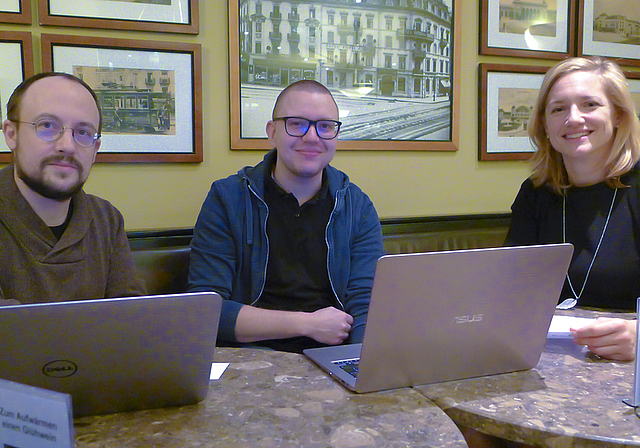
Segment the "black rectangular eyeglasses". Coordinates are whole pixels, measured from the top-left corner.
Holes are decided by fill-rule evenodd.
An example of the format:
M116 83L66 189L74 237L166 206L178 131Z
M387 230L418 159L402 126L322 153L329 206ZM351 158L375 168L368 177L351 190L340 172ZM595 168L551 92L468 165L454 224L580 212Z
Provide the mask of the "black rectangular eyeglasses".
M304 137L312 125L313 125L319 138L329 140L335 138L338 134L340 127L342 123L340 121L330 120L311 120L300 117L278 117L273 120L283 120L285 125L285 130L287 134L293 137Z

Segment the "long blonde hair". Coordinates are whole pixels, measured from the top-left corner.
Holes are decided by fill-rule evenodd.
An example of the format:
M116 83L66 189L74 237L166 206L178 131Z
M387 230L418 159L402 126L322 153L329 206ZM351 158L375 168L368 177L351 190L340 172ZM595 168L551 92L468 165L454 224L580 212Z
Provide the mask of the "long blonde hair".
M580 71L591 72L597 75L619 121L614 133L612 145L606 162L607 170L605 182L612 187L625 187L618 177L629 171L640 159L640 123L636 115L633 101L627 85L627 80L618 65L598 56L589 58L573 58L562 61L547 71L529 121L528 130L529 137L536 150L531 160L533 167L532 179L535 186L547 185L559 194L563 194L571 186L561 154L553 148L547 136L545 126L546 116L545 112L549 93L558 80L569 73Z

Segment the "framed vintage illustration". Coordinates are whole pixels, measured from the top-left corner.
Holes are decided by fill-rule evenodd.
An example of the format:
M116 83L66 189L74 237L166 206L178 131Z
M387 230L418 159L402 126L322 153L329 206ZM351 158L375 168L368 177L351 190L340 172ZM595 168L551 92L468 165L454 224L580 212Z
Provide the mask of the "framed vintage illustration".
M480 0L480 54L555 59L563 59L575 54L575 2L571 0L531 0L527 1L513 0Z
M43 71L52 70L74 74L82 79L94 89L101 105L103 118L102 144L97 157L98 162L202 162L201 48L199 44L162 42L63 35L42 34Z
M31 9L31 0L0 0L0 22L9 23L32 24Z
M338 138L338 149L359 150L458 150L460 39L460 27L456 25L459 13L454 0L443 0L433 3L414 2L401 9L386 2L347 2L343 5L331 0L303 0L295 2L265 2L258 0L229 0L231 139L231 149L269 149L265 129L278 93L291 83L305 79L316 80L330 89L340 109L340 119L343 123Z
M39 16L41 25L50 25L110 29L135 30L161 32L195 34L199 34L199 17L198 0L38 0Z
M627 71L624 73L628 82L628 86L632 96L634 102L636 115L640 118L640 72L635 72Z
M640 11L636 2L629 0L579 0L579 9L578 55L583 56L597 55L615 59L620 65L640 65Z
M34 74L32 37L30 32L16 32L0 31L0 59L3 63L2 77L0 83L0 124L7 118L6 104L9 98L17 86L25 79ZM0 140L0 163L6 163L11 161L12 157L10 150L3 137Z
M529 116L534 105L543 79L548 67L498 64L490 64L484 63L479 65L479 86L480 92L479 115L479 160L487 161L504 160L522 160L530 158L534 150L528 138L527 129Z

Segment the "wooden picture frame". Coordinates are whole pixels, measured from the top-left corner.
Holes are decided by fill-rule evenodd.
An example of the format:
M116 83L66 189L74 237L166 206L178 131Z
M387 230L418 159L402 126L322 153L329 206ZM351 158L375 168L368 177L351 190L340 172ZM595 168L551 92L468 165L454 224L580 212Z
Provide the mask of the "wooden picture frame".
M415 8L409 20L405 10L381 4L347 4L340 6L327 0L332 8L324 7L321 0L309 5L242 0L242 10L238 0L229 0L231 148L235 150L264 150L270 148L264 129L270 118L276 96L285 86L299 79L315 79L326 85L332 92L341 111L340 120L344 123L338 138L338 150L425 150L456 151L459 143L460 13L454 0L444 0L436 10Z
M2 105L0 109L0 124L7 118L6 104L10 96L18 85L27 78L34 74L33 53L32 36L30 32L22 32L0 31L0 58L3 62L3 80L0 84L0 102ZM8 163L12 161L12 154L3 137L0 141L0 163Z
M640 118L640 72L636 71L625 71L624 74L627 79L628 83L628 87L631 93L634 102L636 115Z
M563 59L575 54L575 26L576 8L574 0L556 0L556 11L547 8L547 2L541 2L538 8L533 7L531 2L514 6L512 0L480 0L480 54L532 58L555 59Z
M43 69L71 73L82 78L95 90L101 104L103 116L102 145L97 157L97 162L202 162L202 105L201 48L199 44L136 40L64 35L42 34Z
M548 67L481 63L479 69L479 160L484 161L515 160L528 160L535 151L529 140L526 130L530 111L534 104L541 84Z
M640 12L630 0L579 0L579 7L578 56L591 56L596 55L614 59L620 65L640 66Z
M199 13L198 0L168 0L168 4L160 4L150 1L133 3L129 1L109 0L38 0L39 17L41 25L48 25L91 28L146 31L173 33L199 34Z
M0 23L7 23L28 24L32 24L31 0L0 0Z

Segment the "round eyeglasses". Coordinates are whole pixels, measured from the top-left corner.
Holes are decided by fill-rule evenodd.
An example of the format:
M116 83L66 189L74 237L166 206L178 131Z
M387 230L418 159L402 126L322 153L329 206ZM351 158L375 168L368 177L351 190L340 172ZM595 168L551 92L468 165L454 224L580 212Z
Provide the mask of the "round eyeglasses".
M92 125L88 124L81 125L74 127L66 127L61 125L57 120L50 118L42 118L35 122L23 121L15 121L18 123L28 124L34 126L36 135L41 139L48 142L56 141L61 137L65 129L70 129L74 140L80 146L88 148L93 146L101 136Z
M287 134L293 137L303 137L308 131L312 124L315 128L316 133L319 138L329 140L335 138L338 134L340 127L342 123L340 121L330 120L311 120L299 117L278 117L273 120L283 120L285 125L285 130Z

